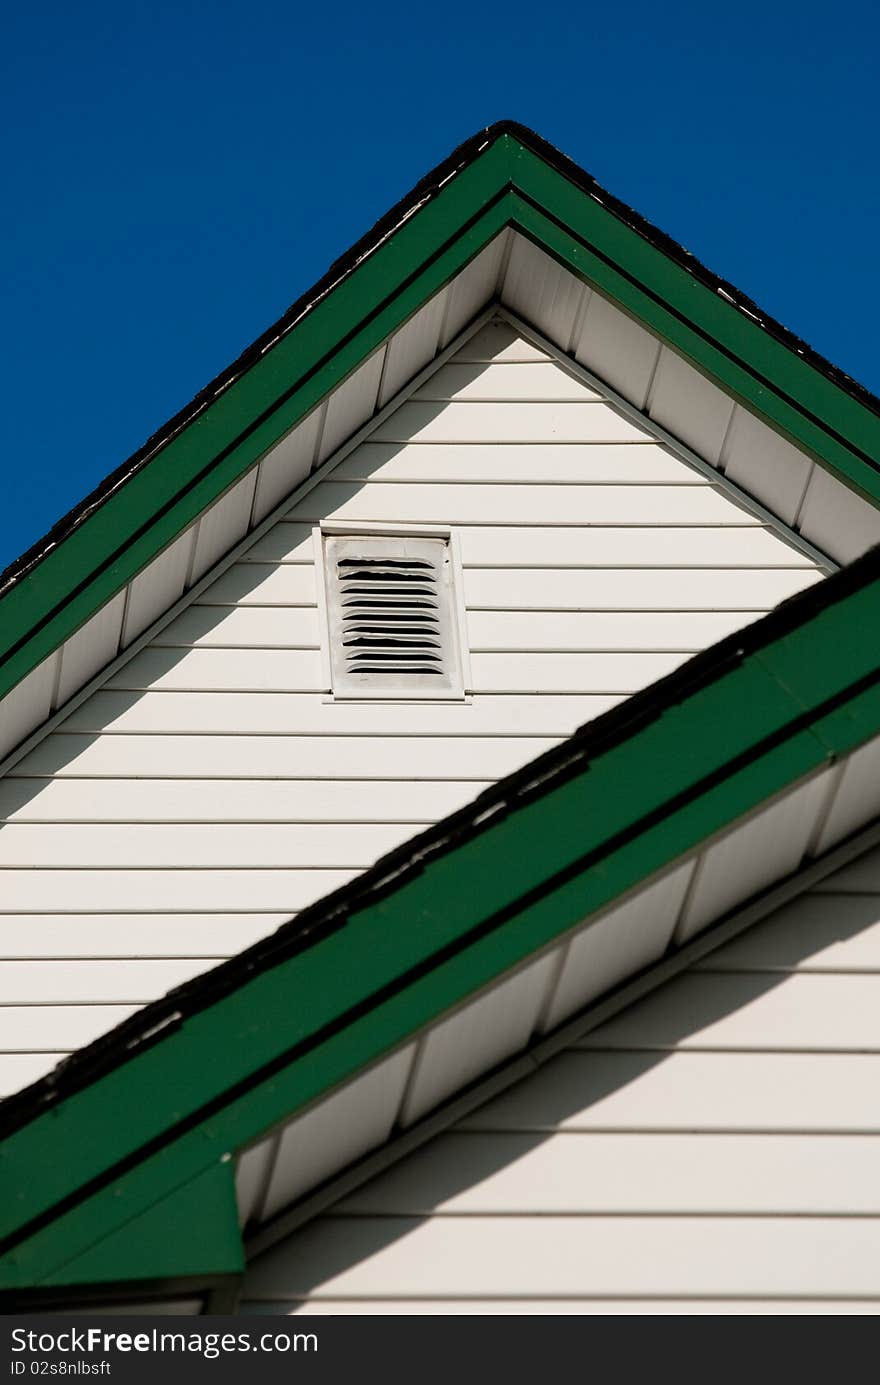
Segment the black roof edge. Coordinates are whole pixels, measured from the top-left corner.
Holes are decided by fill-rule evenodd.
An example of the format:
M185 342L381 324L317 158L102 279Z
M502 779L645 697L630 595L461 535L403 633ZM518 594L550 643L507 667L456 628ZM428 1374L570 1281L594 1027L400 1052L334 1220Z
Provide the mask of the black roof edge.
M503 119L486 126L461 143L439 164L431 170L353 245L262 334L105 479L16 560L0 573L0 598L14 586L221 393L260 358L266 348L316 305L423 202L436 196L448 179L473 161L480 152L505 134L510 134L696 278L871 411L880 416L880 399L768 314L730 282L719 277L681 245L599 184L590 174L530 128L512 119Z
M393 850L349 883L323 897L266 938L141 1009L113 1029L63 1060L53 1071L0 1103L0 1140L172 1033L188 1018L343 927L350 914L379 901L431 863L487 830L503 817L583 772L589 763L659 718L663 713L738 667L744 660L880 578L880 544L854 562L784 602L766 616L693 657L682 666L578 729L572 736L482 792L472 802Z

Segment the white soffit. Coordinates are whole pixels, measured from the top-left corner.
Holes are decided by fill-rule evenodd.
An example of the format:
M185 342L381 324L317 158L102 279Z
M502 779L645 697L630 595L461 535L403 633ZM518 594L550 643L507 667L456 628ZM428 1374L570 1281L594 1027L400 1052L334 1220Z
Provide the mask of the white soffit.
M692 962L695 944L705 955L734 935L738 910L746 925L781 904L780 885L791 898L841 865L840 852L856 852L846 844L819 861L819 854L872 822L880 805L875 769L880 763L879 737L839 765L822 770L715 837L666 872L645 882L618 904L583 923L516 972L504 976L420 1034L413 1053L412 1042L288 1125L287 1132L307 1128L335 1131L349 1091L351 1122L357 1109L370 1107L361 1125L344 1124L346 1146L357 1146L358 1157L374 1152L358 1169L344 1173L338 1196L346 1195L392 1160L429 1137L520 1076L536 1061L543 1061L606 1014L609 994L619 987L623 1000L612 999L610 1014L626 1002L626 984L640 975L639 994ZM267 1157L264 1145L243 1155L238 1166L243 1221L250 1215L257 1252L335 1200L332 1174L342 1168L337 1141L329 1133L320 1146L311 1139L296 1170L288 1160L287 1184L278 1182L263 1211L253 1190L259 1181L256 1164ZM381 1113L363 1099L369 1077L376 1077L397 1057L394 1080L384 1085ZM722 919L732 921L697 945L693 939ZM285 1210L281 1187L295 1188L298 1205ZM261 1227L259 1219L276 1214L275 1226ZM308 1189L325 1184L313 1205ZM280 1147L293 1147L294 1137L284 1133Z

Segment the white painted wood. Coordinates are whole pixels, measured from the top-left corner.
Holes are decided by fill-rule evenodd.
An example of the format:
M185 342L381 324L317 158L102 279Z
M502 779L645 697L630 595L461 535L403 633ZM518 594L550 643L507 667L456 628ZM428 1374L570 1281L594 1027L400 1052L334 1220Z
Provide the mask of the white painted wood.
M36 666L0 703L0 753L6 753L17 745L49 716L58 665L59 654L55 653Z
M385 743L373 736L322 737L220 736L139 736L89 737L57 733L36 747L17 767L18 776L35 775L183 778L225 779L241 777L262 779L369 778L396 780L402 778L495 779L542 753L556 742L551 738L527 737L403 737Z
M520 235L514 234L509 260L501 292L502 301L515 312L532 323L546 336L566 349L571 339L577 314L587 291L582 281Z
M724 947L711 953L697 969L716 971L726 970L785 971L803 970L880 972L880 895L832 895L811 893L800 897Z
M120 646L125 648L179 599L185 589L195 540L195 529L190 527L130 582Z
M313 565L285 568L282 574L274 564L237 563L231 567L202 593L200 600L201 605L249 605L274 604L315 606L317 597Z
M880 542L880 511L817 465L812 472L801 512L799 527L804 536L821 550L843 563L854 560L870 547Z
M575 344L575 356L579 362L639 409L643 408L659 355L660 343L635 321L594 291L588 303L582 329Z
M593 1032L582 1041L583 1048L672 1048L775 1050L880 1053L880 977L859 975L771 975L690 973L672 981L644 1001Z
M136 905L138 911L176 912L189 911L218 913L228 910L253 911L260 910L291 915L352 879L359 871L339 869L262 870L232 869L198 870L146 870L135 873L130 870L68 870L35 871L25 869L4 871L4 906L11 914L57 913L75 903L78 911L91 914L101 911L124 912Z
M317 461L321 463L333 454L340 445L370 418L376 409L385 348L377 350L340 385L329 398L323 430L318 448Z
M191 578L191 582L197 581L215 565L248 530L255 492L258 468L254 467L225 493L199 520Z
M414 314L389 340L377 405L382 408L420 371L433 359L439 347L439 340L450 289L443 289Z
M496 985L433 1027L422 1041L409 1087L400 1113L400 1124L404 1127L411 1124L454 1092L525 1045L534 1029L559 958L557 950L541 957L508 979Z
M814 888L814 893L867 893L875 895L880 894L880 848L875 848L817 884Z
M820 577L812 570L739 571L713 570L698 573L669 570L636 569L616 572L613 580L596 569L575 571L464 569L465 591L468 609L625 610L764 610L814 584Z
M296 512L298 518L319 521L323 517L356 522L436 523L441 516L444 523L499 523L648 525L653 524L752 524L755 518L712 487L692 484L645 486L521 484L502 488L479 484L460 485L338 482L331 479L309 494Z
M68 1052L89 1043L124 1020L139 1007L131 1004L43 1005L0 1005L0 1052L42 1053L53 1059L58 1052Z
M397 704L326 703L318 694L214 693L208 698L192 699L188 694L163 692L131 693L106 691L96 694L64 720L64 732L232 734L375 735L452 735L457 736L535 734L546 737L570 734L576 727L614 705L615 698L589 695L544 695L538 700L533 697L481 697L469 703L411 704L403 720Z
M572 653L541 653L539 664L531 654L472 653L471 660L474 690L478 692L513 693L537 692L538 688L555 693L573 693L585 686L596 692L631 693L663 677L687 659L688 652L666 653L653 651L642 653L610 653L594 654Z
M268 1218L315 1185L386 1140L399 1109L406 1081L412 1065L415 1046L409 1045L377 1065L286 1126L282 1133L263 1211L264 1218Z
M707 1052L636 1050L632 1052L595 1049L588 1051L569 1050L461 1122L461 1129L548 1132L557 1129L572 1131L669 1132L697 1132L880 1133L880 1054L753 1051Z
M0 914L0 958L92 959L229 957L272 933L290 919L290 913L167 913L112 910L104 913Z
M617 526L605 528L588 525L550 528L513 526L463 526L458 533L464 562L470 566L602 567L609 570L629 567L736 568L815 567L809 558L779 541L774 533L757 525L722 528ZM279 524L248 552L247 561L303 563L313 561L310 525ZM654 455L650 446L627 449L625 455L636 460L627 471L626 479L635 480L634 471L643 456ZM414 447L400 453L388 445L389 463L404 465L403 457L420 450ZM454 465L453 453L432 447L429 454L450 467ZM512 468L528 449L522 446L506 453ZM585 466L596 453L605 454L605 449L584 449ZM549 455L564 459L569 449L557 447ZM493 449L489 455L499 458L504 451ZM474 480L489 480L489 475L474 475ZM621 449L611 449L612 456L621 454Z
M493 239L459 274L449 287L449 298L440 341L441 348L447 346L490 301L494 296L508 240L509 233L505 230Z
M829 814L816 845L816 854L821 854L831 848L880 812L880 737L864 745L849 756L831 806Z
M542 350L524 338L511 327L508 322L500 318L494 318L466 340L455 356L456 362L521 362L547 361L551 358Z
M313 411L273 447L262 459L259 466L253 509L253 521L259 524L302 481L308 476L314 462L317 443L323 418L323 410L319 407Z
M439 1216L630 1215L850 1215L880 1215L876 1136L729 1135L560 1133L547 1136L525 1133L451 1132L439 1137L341 1201L334 1209L335 1214Z
M350 823L332 824L311 822L295 824L181 823L98 824L7 823L0 832L0 873L8 867L63 868L209 868L220 863L258 868L327 867L367 867L385 853L415 834L419 827L410 823Z
M701 650L750 623L759 613L746 611L724 612L629 612L599 613L588 611L553 612L473 611L468 620L471 648L474 652L491 650L508 651L674 650L693 651Z
M238 1158L236 1169L236 1197L239 1215L239 1225L244 1226L254 1214L258 1214L277 1147L277 1137L273 1135L259 1144L249 1148Z
M55 707L60 707L116 655L120 641L125 595L124 591L118 593L81 627L63 646L60 675L54 700Z
M67 1054L63 1051L53 1053L45 1052L35 1053L21 1052L9 1052L0 1054L0 1097L14 1094L42 1077L53 1069Z
M437 401L451 400L474 401L574 401L597 400L601 397L565 371L554 361L494 364L461 362L456 357L436 371L411 397L416 400Z
M136 655L104 685L111 689L144 689L198 691L209 692L215 689L232 691L319 692L327 690L318 649L260 650L201 648L167 649L156 645L145 649Z
M232 649L262 648L318 649L321 645L318 608L253 608L192 605L158 633L152 644L154 648L223 647Z
M531 482L581 484L682 484L709 487L708 480L656 444L645 442L625 446L604 443L539 445L522 443L508 449L494 444L460 444L448 449L429 444L364 443L346 458L334 472L335 479L448 483L488 483L500 486ZM522 368L545 370L543 366Z
M509 1299L453 1298L434 1300L426 1298L312 1299L281 1298L269 1300L243 1299L240 1311L243 1315L286 1314L298 1316L406 1315L551 1316L600 1316L625 1315L650 1316L807 1315L877 1315L880 1308L876 1299L774 1299L763 1302L753 1300L632 1298L614 1300L601 1295L596 1298Z
M717 464L731 416L733 406L729 397L669 348L663 347L650 393L649 408L650 416L670 433L684 442L706 461Z
M504 569L476 567L464 564L464 575L467 609L717 610L766 610L820 580L821 575L811 568L741 569L708 569L697 572L687 569L621 568L610 578L607 571L594 563L574 570L524 566ZM240 565L229 573L230 583L217 583L211 589L212 600L230 605L235 590L241 591L241 605L313 605L313 570L293 564L267 565ZM133 686L131 669L143 655L137 655L107 686ZM598 556L600 537L592 534L584 545L587 559L595 543ZM560 531L560 548L565 545L565 533Z
M0 1006L73 1004L120 1003L144 1004L208 970L221 959L210 953L201 959L142 959L121 961L117 959L59 960L5 960L0 971Z
M496 403L430 403L419 401L406 402L388 419L377 427L373 436L381 441L417 441L425 443L556 443L631 442L651 439L651 435L638 428L604 402L589 401L582 403L507 402L503 408Z
M795 871L802 860L833 782L831 772L826 770L756 814L709 848L699 863L692 890L676 929L676 942L682 942L698 933L736 904Z
M661 956L669 943L695 865L690 860L586 927L572 938L566 950L563 966L540 1025L542 1032L551 1030L599 995Z
M308 824L385 822L409 825L411 835L419 824L436 821L466 804L493 781L366 780L334 779L217 780L183 779L58 778L42 780L12 778L0 781L0 811L9 826L21 823L158 823L295 823ZM0 829L0 853L3 849L4 829Z
M10 996L25 978L46 1017L50 1062L67 1043L52 1037L51 997L79 997L84 1013L103 1009L104 999L150 998L175 978L250 944L426 824L437 820L631 692L818 577L811 563L751 514L606 404L503 322L482 327L423 391L456 398L412 400L311 493L120 671L22 762L0 789L0 810L10 821L0 832L0 956L11 958ZM349 523L452 525L464 555L473 697L454 704L341 704L330 701L319 651L321 636L311 524L334 518ZM333 400L303 421L133 584L127 599L126 640L207 572L306 475L318 450L325 457L462 329L497 291L509 237L503 236L345 383ZM512 271L544 327L592 341L598 326L614 327L613 310L593 302L549 260L532 260L522 245ZM470 1056L491 1062L497 1035L478 1031ZM633 964L660 944L632 930ZM498 1025L525 1023L517 1005ZM67 673L89 676L64 653ZM641 371L631 333L630 365Z
M789 524L796 520L813 464L811 459L739 405L734 410L731 426L725 443L723 462L725 474L748 493L755 496L772 512Z
M432 1218L420 1226L417 1218L336 1218L304 1228L288 1243L267 1252L250 1267L248 1293L255 1297L266 1294L450 1296L660 1295L668 1296L880 1295L880 1219L664 1218L618 1217ZM787 1269L783 1286L780 1264Z

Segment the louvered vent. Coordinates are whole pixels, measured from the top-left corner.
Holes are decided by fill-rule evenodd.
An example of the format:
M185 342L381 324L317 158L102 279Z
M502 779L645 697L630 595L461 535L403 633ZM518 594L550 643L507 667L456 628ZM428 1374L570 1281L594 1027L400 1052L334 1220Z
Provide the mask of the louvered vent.
M334 692L381 692L391 695L443 696L460 690L452 614L452 580L448 541L441 539L413 538L359 538L348 536L326 539L330 651Z

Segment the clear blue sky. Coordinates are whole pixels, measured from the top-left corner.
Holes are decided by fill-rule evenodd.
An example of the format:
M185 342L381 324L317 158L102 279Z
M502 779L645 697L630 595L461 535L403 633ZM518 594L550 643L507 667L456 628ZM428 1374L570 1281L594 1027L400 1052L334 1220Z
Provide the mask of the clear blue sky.
M596 5L350 4L157 0L46 2L6 10L0 63L5 211L2 221L6 360L0 446L4 483L0 522L0 567L27 547L241 350L426 171L475 129L503 116L529 124L864 384L880 392L877 135L877 56L880 27L877 5L741 0L725 5L658 0Z

